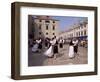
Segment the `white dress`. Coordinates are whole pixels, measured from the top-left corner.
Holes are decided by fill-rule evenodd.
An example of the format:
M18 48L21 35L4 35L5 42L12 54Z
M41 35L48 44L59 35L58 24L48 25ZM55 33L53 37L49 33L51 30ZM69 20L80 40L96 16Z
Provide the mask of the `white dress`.
M73 58L74 56L74 47L73 46L69 46L69 55L68 53L69 57L69 58Z
M38 49L38 44L35 44L32 48L32 52L36 52Z
M53 53L52 46L48 47L50 48L43 54L49 57L52 57Z

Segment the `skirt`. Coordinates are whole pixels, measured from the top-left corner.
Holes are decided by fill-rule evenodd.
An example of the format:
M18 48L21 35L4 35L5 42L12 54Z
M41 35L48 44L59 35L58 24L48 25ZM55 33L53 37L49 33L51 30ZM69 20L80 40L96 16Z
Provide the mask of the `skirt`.
M44 53L45 56L52 57L53 55L52 46L50 46L48 50Z
M36 52L38 49L38 44L35 44L32 48L32 52Z
M69 55L68 53L69 57L69 58L73 58L74 56L74 48L75 47L71 46L69 48Z
M74 46L74 52L77 53L78 51L78 46Z

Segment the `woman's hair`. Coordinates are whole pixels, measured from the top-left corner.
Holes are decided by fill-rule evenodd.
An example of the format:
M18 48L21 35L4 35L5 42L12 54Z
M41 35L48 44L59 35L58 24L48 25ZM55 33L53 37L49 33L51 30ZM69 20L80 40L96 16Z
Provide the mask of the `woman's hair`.
M73 45L72 39L69 44L69 45Z
M56 36L53 37L56 38Z
M54 37L51 39L54 40Z

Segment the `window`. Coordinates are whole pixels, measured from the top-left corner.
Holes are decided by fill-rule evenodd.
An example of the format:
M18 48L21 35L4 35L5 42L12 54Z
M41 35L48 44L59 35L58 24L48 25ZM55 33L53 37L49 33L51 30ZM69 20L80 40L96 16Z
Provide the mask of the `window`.
M73 37L73 34L70 34L70 37Z
M46 30L48 30L48 25L46 25Z
M55 33L52 34L55 35Z
M86 36L86 29L84 32L84 36Z
M55 21L52 22L55 23Z
M78 31L76 34L77 38L78 36Z
M53 30L55 30L55 26L53 24Z
M48 35L48 32L46 32L46 35Z
M70 36L71 38L71 33Z
M39 35L41 35L41 32L39 32Z
M84 22L84 27L86 27L87 23L88 22Z
M42 22L42 20L39 20L39 22Z
M51 21L47 20L44 22L48 23Z
M73 38L73 33L72 36Z
M81 31L81 36L83 36L83 31Z
M48 18L49 18L49 16L45 16Z
M79 31L79 35L80 37L80 33Z
M41 30L41 25L39 25L39 29Z

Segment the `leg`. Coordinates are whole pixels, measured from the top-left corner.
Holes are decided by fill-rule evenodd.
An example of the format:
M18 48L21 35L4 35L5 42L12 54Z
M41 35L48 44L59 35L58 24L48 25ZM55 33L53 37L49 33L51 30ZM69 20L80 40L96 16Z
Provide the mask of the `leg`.
M54 54L54 59L56 59L56 54Z

